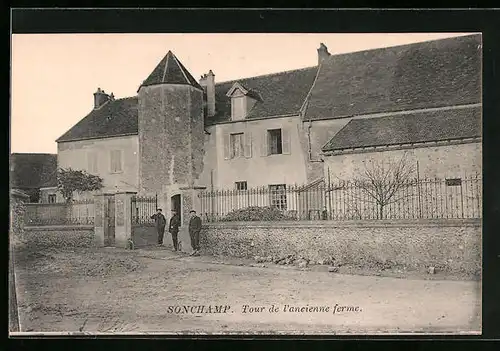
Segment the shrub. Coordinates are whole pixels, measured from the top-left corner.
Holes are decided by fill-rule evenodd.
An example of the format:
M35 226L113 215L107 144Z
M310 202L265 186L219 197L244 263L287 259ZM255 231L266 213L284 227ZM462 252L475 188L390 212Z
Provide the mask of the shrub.
M287 216L280 210L276 208L272 207L248 207L242 209L234 210L222 218L222 221L276 221L291 220L294 218Z

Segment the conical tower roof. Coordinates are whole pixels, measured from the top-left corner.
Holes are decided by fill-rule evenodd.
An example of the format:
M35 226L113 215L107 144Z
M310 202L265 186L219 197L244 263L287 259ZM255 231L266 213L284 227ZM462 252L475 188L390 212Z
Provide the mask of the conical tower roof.
M189 72L170 50L148 77L140 86L146 86L162 84L179 84L190 85L202 90L204 90Z

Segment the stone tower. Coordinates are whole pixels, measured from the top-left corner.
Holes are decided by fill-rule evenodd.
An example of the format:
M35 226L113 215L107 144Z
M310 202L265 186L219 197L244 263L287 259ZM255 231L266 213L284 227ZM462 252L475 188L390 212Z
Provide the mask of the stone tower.
M203 101L203 89L170 50L139 88L138 97L139 167L139 189L141 193L158 194L159 203L168 219L170 209L174 208L180 212L184 224L190 209L197 207L196 201L198 185L197 180L202 171L203 164L204 124Z

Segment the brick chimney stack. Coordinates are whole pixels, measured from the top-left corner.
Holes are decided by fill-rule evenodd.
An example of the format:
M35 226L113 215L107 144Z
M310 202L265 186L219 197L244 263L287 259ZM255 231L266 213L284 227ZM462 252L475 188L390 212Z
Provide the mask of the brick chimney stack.
M111 98L107 93L106 95L105 91L98 88L96 92L94 94L94 109L98 109L99 108L105 103L111 99Z
M328 51L327 47L322 43L320 43L320 47L317 49L318 55L318 65L319 65L327 58L331 55Z
M215 76L211 69L208 74L204 74L200 79L199 84L202 86L206 93L207 101L207 114L210 118L215 115Z

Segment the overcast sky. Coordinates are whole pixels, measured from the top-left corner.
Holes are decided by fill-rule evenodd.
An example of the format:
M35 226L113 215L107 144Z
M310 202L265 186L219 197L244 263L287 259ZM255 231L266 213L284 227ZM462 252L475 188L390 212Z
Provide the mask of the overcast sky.
M217 82L313 66L317 63L317 49L322 41L333 54L398 45L461 35L455 33L421 34L102 34L12 35L12 77L11 152L57 153L55 140L90 112L93 107L93 93L99 87L109 93L113 92L116 98L135 96L140 83L148 76L167 52L171 50L196 79L212 68Z

